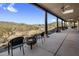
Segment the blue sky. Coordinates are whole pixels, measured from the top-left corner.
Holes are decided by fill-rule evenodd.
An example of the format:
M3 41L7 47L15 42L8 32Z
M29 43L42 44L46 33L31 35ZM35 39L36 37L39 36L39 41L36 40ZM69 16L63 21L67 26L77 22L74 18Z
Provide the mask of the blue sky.
M45 11L41 10L43 9L38 8L35 6L31 4L23 3L15 3L17 4L13 3L6 3L8 4L2 3L4 4L0 4L0 21L4 21L13 22L21 23L32 24L44 24L44 21L45 17L44 19L45 15ZM56 17L49 14L48 15L48 23L55 22L56 21Z

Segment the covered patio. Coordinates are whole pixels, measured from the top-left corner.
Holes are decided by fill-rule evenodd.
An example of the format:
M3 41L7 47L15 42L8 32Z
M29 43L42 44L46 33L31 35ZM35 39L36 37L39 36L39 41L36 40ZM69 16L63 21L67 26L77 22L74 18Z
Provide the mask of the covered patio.
M64 3L66 4L62 3L45 3L41 4L43 3L40 3L36 4L31 4L38 7L36 8L40 8L44 10L45 12L45 33L46 37L45 38L45 42L43 43L39 40L38 39L37 44L35 47L34 45L32 50L25 44L24 43L24 48L25 56L78 56L79 54L79 45L78 47L79 41L79 32L78 34L79 28L79 15L78 11L79 13L78 9L79 10L78 6L79 8L79 4L70 3L68 4ZM56 18L57 23L56 32L52 33L49 35L48 26L48 13L50 13L52 15L56 16L57 20ZM21 49L21 52L19 48L17 48L12 51L14 51L13 55L14 53L14 56L23 56L22 51ZM7 48L2 52L1 51L0 56L9 56L8 53ZM73 12L72 10L72 13L62 14L67 12L64 10L69 10L72 9L75 11ZM60 30L59 25L58 20L61 19L61 28ZM60 32L58 31L61 30ZM3 51L3 48L1 48L2 49ZM67 28L69 29L66 29Z
M38 40L38 46L35 46L32 50L25 44L24 46L24 51L25 49L24 53L25 51L25 56L78 56L79 54L79 47L78 46L79 42L77 41L79 41L78 36L79 38L79 35L76 29L68 29L59 33L55 33L51 34L49 38L48 37L42 45L40 40L39 42ZM21 52L19 48L15 48L17 49L14 49L14 56L23 56L22 51L21 49ZM5 51L0 53L0 56L11 56L9 55L8 55L8 51L7 50Z

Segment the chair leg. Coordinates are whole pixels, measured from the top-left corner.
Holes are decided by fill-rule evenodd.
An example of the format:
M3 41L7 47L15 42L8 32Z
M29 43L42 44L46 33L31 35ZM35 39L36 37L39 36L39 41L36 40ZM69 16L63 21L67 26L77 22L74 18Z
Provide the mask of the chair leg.
M44 38L44 43L45 41L45 36Z
M24 50L24 48L22 44L23 55L25 55Z
M21 45L20 47L20 52L21 50Z
M43 36L41 39L43 45Z
M10 47L8 45L8 55L10 55Z
M13 48L11 46L11 54L13 57Z
M30 47L32 51L32 43L30 46Z

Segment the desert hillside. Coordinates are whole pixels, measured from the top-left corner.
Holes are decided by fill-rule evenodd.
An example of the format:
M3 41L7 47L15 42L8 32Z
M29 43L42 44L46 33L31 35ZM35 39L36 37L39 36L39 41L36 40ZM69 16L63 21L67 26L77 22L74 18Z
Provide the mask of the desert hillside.
M29 36L43 32L45 27L44 28L44 24L36 24L32 25L20 23L8 22L0 21L0 44L3 43L7 42L9 39L9 37L14 36L21 36L19 35ZM54 29L56 27L56 23L54 22L55 23L50 23L48 26L48 30Z

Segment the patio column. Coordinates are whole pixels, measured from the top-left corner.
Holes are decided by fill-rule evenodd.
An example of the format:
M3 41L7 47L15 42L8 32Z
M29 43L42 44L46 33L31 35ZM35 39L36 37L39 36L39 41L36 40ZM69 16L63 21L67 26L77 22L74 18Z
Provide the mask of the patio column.
M77 21L78 25L77 26L77 30L79 33L79 21Z
M56 32L60 31L59 30L59 29L58 26L59 28L58 23L58 16L57 18L57 31Z
M69 22L69 26L72 27L72 22Z
M61 20L62 29L63 31L63 20Z
M66 25L64 20L64 22L64 28Z
M48 35L48 27L47 16L47 10L45 13L45 33L47 37Z
M74 23L74 28L75 26L75 21Z

